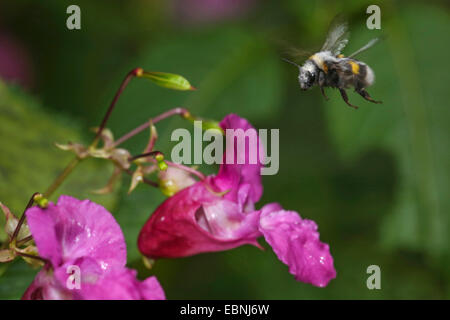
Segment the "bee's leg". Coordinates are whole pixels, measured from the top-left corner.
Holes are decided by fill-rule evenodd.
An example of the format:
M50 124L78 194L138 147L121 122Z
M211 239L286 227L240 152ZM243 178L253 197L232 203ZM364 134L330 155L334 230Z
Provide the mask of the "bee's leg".
M340 93L343 99L346 103L349 106L355 109L358 109L358 107L349 103L347 94L345 90L340 88L339 89Z
M325 74L322 70L321 72L320 70L318 80L318 84L320 88L322 94L326 100L329 100L328 96L326 95L324 90L325 80Z
M322 86L320 86L320 89L322 94L326 100L329 100L328 96L325 94L324 87Z
M382 103L382 101L377 101L371 98L371 97L367 91L364 90L366 89L360 89L355 91L359 94L365 99L371 102L378 104Z

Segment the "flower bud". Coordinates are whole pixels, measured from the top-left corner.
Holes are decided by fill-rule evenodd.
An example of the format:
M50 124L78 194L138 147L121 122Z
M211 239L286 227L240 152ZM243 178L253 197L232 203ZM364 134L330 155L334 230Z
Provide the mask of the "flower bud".
M147 72L143 71L145 72L140 72L135 75L138 77L143 77L148 79L160 86L163 87L176 90L196 90L196 88L191 85L188 80L181 76L176 74L167 73L159 72Z
M166 171L161 171L159 175L159 185L161 190L165 195L170 197L179 191L194 184L196 181L189 173L184 170L178 168L172 167L168 167Z
M36 204L41 208L47 208L48 206L48 199L47 199L41 194L36 194L33 199Z
M166 162L164 160L164 155L160 153L155 156L155 160L157 161L158 166L161 171L163 171L167 170L168 166Z

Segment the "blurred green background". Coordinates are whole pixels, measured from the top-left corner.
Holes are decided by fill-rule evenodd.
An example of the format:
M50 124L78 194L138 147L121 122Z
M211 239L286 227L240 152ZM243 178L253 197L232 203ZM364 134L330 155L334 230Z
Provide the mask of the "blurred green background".
M205 254L182 259L158 261L151 271L144 270L136 245L138 230L165 196L144 184L127 196L129 177L124 177L121 186L112 196L93 196L89 191L104 186L112 168L101 161L89 160L82 164L59 191L81 198L89 197L107 207L120 223L127 239L129 266L139 269L139 277L156 274L170 299L450 299L450 209L449 82L448 60L450 25L448 1L321 1L303 0L272 1L252 0L160 0L108 1L17 0L0 2L0 75L5 79L0 81L0 200L19 214L34 191L43 191L72 156L54 148L53 142L79 141L87 143L93 138L88 128L98 125L119 83L128 71L139 66L149 70L183 74L199 91L179 92L162 89L145 81L133 80L124 93L108 125L117 137L163 111L176 106L186 106L193 114L219 120L229 112L237 112L259 128L280 128L280 169L277 175L264 177L264 195L258 206L275 201L318 223L322 241L330 244L338 277L323 289L296 282L265 242L266 252L247 246L224 252ZM336 91L327 89L331 101L325 101L317 88L307 92L299 91L296 68L281 61L290 45L311 50L320 48L331 20L338 13L346 13L351 24L351 41L343 53L350 54L372 38L384 34L386 39L359 57L376 71L377 81L368 91L381 105L372 104L350 91L350 101L361 108L356 111L346 106ZM36 273L19 260L12 264L0 266L0 299L15 299L20 297ZM169 137L172 129L187 124L174 118L158 125L159 140L156 148L170 155ZM66 8L70 3L81 6L81 30L71 31L66 28ZM381 31L366 29L366 7L375 3L381 7ZM367 290L367 267L373 263L381 267L382 290ZM140 152L148 137L144 133L126 144L134 153Z

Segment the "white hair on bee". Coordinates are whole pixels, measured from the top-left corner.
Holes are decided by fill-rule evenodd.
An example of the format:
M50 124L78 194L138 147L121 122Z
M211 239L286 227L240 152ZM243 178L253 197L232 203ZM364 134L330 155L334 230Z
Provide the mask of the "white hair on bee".
M329 51L322 51L320 52L319 52L310 57L310 60L314 61L317 66L322 69L325 62L325 61L330 62L337 62L338 59Z
M307 60L301 68L306 71L310 72L311 73L315 73L317 67L315 65L311 60Z
M375 75L373 71L369 66L365 64L366 68L366 74L365 79L364 79L368 86L372 85L375 81Z

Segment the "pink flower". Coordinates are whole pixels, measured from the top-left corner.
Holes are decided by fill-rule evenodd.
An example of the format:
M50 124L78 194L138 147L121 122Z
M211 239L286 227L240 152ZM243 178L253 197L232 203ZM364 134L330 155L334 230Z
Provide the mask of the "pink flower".
M269 204L259 210L255 210L255 204L261 197L263 190L260 171L262 166L259 156L256 165L249 162L252 144L246 144L246 150L240 150L244 146L234 143L235 160L244 159L240 164L226 164L225 160L230 151L228 143L223 162L217 175L207 177L205 181L200 181L180 191L162 203L147 221L140 233L138 240L139 250L145 255L152 258L173 258L194 255L199 253L228 250L246 244L250 244L259 247L257 239L263 235L272 247L280 260L289 266L289 270L298 280L318 286L325 286L336 274L328 245L320 242L317 227L313 221L301 219L297 213L283 210L279 204ZM228 115L220 124L225 133L227 129L255 130L246 120L235 115ZM254 150L259 155L261 144L259 140L253 144Z
M164 299L164 292L154 276L142 282L135 279L136 272L126 268L126 249L124 237L119 226L112 216L105 208L88 200L81 201L68 196L61 196L56 205L51 203L48 208L31 207L26 213L27 221L32 235L38 249L39 255L49 261L38 274L24 295L22 299ZM73 278L69 278L73 273L74 268L79 270L80 284L79 288L69 286Z

